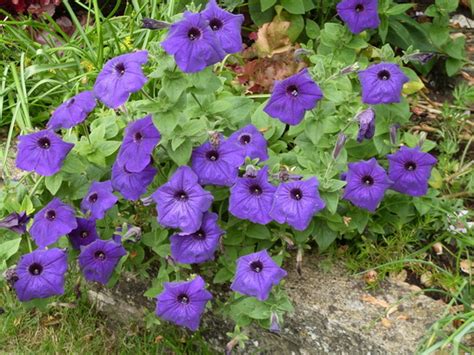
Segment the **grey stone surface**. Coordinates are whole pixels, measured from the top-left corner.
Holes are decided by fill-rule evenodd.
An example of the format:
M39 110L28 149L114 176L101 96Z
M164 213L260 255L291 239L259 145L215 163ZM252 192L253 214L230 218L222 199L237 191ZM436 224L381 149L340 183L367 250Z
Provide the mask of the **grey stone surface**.
M383 283L382 287L372 291L367 290L363 280L349 275L343 267L335 265L330 271L323 271L318 267L320 260L314 256L307 256L303 268L303 273L300 277L291 263L287 266L288 274L286 287L295 309L294 313L287 316L280 335L258 328L250 329L248 346L239 352L246 353L277 354L412 354L430 325L438 319L443 311L445 304L422 295L413 287L403 282L388 281ZM90 297L104 313L117 320L127 323L133 320L139 321L156 306L154 302L142 296L148 285L136 279L131 275L124 275L119 283L111 290L96 286L88 292ZM209 342L218 351L222 351L229 339L224 334L234 328L231 322L214 316L208 312L204 316L201 328Z

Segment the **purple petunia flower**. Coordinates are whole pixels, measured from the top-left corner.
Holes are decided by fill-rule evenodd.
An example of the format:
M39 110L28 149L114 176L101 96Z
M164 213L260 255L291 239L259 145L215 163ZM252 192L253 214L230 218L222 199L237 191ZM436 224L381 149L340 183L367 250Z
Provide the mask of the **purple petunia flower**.
M111 240L105 240L97 239L90 244L81 247L81 252L79 256L79 264L84 274L84 277L89 281L96 281L103 284L107 283L119 261L126 253L126 251L121 244Z
M191 166L194 171L198 176L200 185L207 185L207 184L223 186L231 186L236 180L238 176L238 170L245 160L244 151L240 149L236 144L224 139L220 139L218 143L214 144L207 142L193 150Z
M130 123L128 125L125 130L125 135L116 160L130 172L142 172L150 163L151 159L151 155L155 147L158 143L161 137L159 132L152 121L152 116L148 114L148 116Z
M207 303L213 298L210 292L205 289L205 281L198 275L195 279L185 282L164 282L164 291L157 297L156 312L157 316L180 326L186 327L193 331L197 330L199 326L201 317L205 309Z
M380 19L378 13L378 0L343 0L336 5L338 14L348 27L352 33L357 34L367 29L376 29L380 24Z
M269 214L272 206L273 198L276 188L268 182L268 165L259 170L256 177L248 177L238 178L234 186L230 189L229 210L235 217L242 219L247 219L254 223L263 224L267 224L272 221L272 217Z
M244 20L244 15L235 15L220 8L217 4L215 0L209 0L207 6L201 14L208 22L210 27L217 37L224 51L229 54L239 52L242 50L242 46L241 27Z
M148 52L143 50L136 52L120 55L106 62L102 70L97 77L94 87L94 93L97 98L110 108L116 108L124 104L128 99L131 93L139 91L145 84L147 80L142 70L142 65L148 62Z
M218 218L217 214L210 212L205 212L202 219L202 223L199 229L195 232L190 234L180 233L172 235L170 239L171 243L171 255L176 262L187 264L198 263L202 263L206 261L214 259L214 253L218 246L220 238L224 233L217 223Z
M203 215L210 207L214 198L211 193L203 189L198 183L198 177L188 166L182 166L178 168L169 181L157 189L152 195L153 200L157 203L156 207L158 214L158 222L163 226L173 228L179 228L185 233L194 233L200 228Z
M264 110L270 116L290 125L294 125L299 124L304 117L306 111L314 108L316 104L323 96L322 92L317 84L312 79L306 68L298 73L282 81L276 81L272 94Z
M356 119L359 124L359 129L357 137L357 141L360 143L365 139L370 139L374 136L375 130L375 112L372 108L368 108L357 115Z
M391 183L384 169L378 164L376 159L373 158L367 161L362 161L348 164L348 170L344 177L347 182L347 184L344 191L343 198L350 201L357 206L368 210L374 212L383 198L386 190L390 187Z
M359 72L358 74L362 89L362 101L367 104L381 104L396 103L400 102L401 94L404 84L410 80L403 72L397 64L383 62L371 66L365 70Z
M266 140L260 131L258 131L256 127L250 124L242 128L235 132L229 137L227 141L235 144L241 147L242 150L244 150L246 156L252 159L258 158L260 161L264 161L268 159L267 146L267 142Z
M4 218L0 220L0 228L4 228L8 229L13 232L20 234L24 234L26 231L26 226L31 218L24 212L17 213L15 212L8 215Z
M74 249L80 249L81 246L87 245L99 238L96 229L96 219L91 219L77 218L77 227L68 234L69 239Z
M70 128L75 126L83 122L91 111L96 107L96 100L93 91L84 91L66 101L66 102L62 104L53 112L52 116L47 125L47 127L51 129Z
M287 223L296 229L301 231L306 229L310 223L313 216L319 211L325 207L325 203L320 197L318 189L319 183L316 177L309 178L311 179L283 183L279 185L274 195L273 205L269 215L280 224Z
M266 250L262 250L262 251L243 256L237 259L237 268L234 280L231 286L231 289L245 295L256 297L259 301L265 301L269 296L272 287L280 282L281 279L287 275L286 271L278 266L273 260Z
M69 152L73 148L74 144L65 142L56 134L49 130L44 130L30 134L19 136L18 152L16 160L16 167L27 171L33 171L44 176L52 176L60 170L64 160Z
M81 202L81 209L83 213L90 212L90 216L95 219L100 219L104 218L106 211L113 207L118 200L118 198L113 194L113 190L111 181L97 182L93 182L90 187L88 192Z
M428 189L428 183L433 165L435 165L437 161L435 157L428 153L422 152L419 147L409 148L403 146L394 154L389 154L387 157L389 161L389 169L388 176L393 182L391 188L398 192L413 196L422 196L426 194Z
M202 14L196 14L186 11L184 14L183 19L171 25L167 38L161 44L164 50L169 54L174 56L177 66L184 72L190 73L201 71L206 67L214 64L220 61L225 57L225 53L221 46L217 37Z
M67 234L77 227L77 224L74 209L57 198L53 198L45 207L35 214L33 223L30 229L30 233L36 244L40 247L45 247L56 242L60 237Z
M151 184L157 172L151 163L141 171L136 173L128 171L125 166L116 161L113 166L111 179L114 190L119 191L126 200L137 200L147 191L147 187Z
M48 250L36 250L21 257L15 270L17 279L13 286L20 301L24 302L39 298L47 298L56 295L60 295L64 293L65 274L67 270L67 256L65 251L57 248L53 248Z

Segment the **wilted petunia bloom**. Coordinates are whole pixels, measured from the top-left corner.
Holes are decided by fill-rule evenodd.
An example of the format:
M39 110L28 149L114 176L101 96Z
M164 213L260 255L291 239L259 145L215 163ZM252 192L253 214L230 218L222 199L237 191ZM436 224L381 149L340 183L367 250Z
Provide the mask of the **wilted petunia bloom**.
M383 62L371 66L367 69L359 72L359 79L361 83L362 91L362 101L367 104L381 104L396 103L400 102L403 85L410 80L403 72L397 64Z
M106 284L110 278L114 270L122 256L126 255L126 251L121 244L111 240L105 240L97 239L90 244L81 247L81 252L79 256L79 264L84 274L84 277L89 281L96 281L103 284Z
M357 34L367 29L376 29L380 23L380 19L378 13L378 0L343 0L336 5L338 14L348 27L352 33Z
M148 52L143 50L136 52L120 55L106 62L102 70L97 77L94 87L94 93L97 98L107 106L114 109L124 104L128 99L131 93L139 91L145 84L147 80L142 70L142 65L148 61Z
M180 166L167 183L158 188L151 196L157 204L156 208L158 213L158 222L163 226L173 228L178 228L185 233L194 233L200 228L203 215L210 207L214 198L211 193L203 189L198 183L198 179L195 173L188 166Z
M357 206L368 210L374 212L383 198L386 190L390 187L391 183L384 169L378 164L376 159L373 158L367 161L362 161L348 164L348 170L344 177L347 182L347 184L344 191L343 198L350 201Z
M210 292L205 289L205 282L199 275L191 281L181 282L165 282L163 292L157 297L156 312L157 316L180 326L186 327L193 331L197 330L199 326L201 317L205 309L207 303L213 298Z
M240 149L236 144L227 140L221 139L218 144L214 144L207 142L193 150L191 166L194 171L198 176L200 185L207 185L207 184L223 186L230 186L237 180L239 168L245 161L244 151Z
M140 172L146 168L150 163L151 159L151 155L155 147L158 143L161 137L159 132L152 121L152 116L148 114L148 116L130 123L128 125L125 130L125 135L116 160L130 172Z
M44 176L52 176L60 170L64 160L69 152L73 148L74 144L65 142L56 134L49 130L44 130L30 134L19 136L18 152L16 160L16 166L22 170L33 171Z
M210 212L205 212L202 219L202 223L199 229L195 232L190 234L180 233L172 235L170 239L171 245L171 255L176 262L187 264L198 263L202 263L206 261L214 259L214 254L218 246L220 238L224 233L217 223L218 218L217 214Z
M368 108L358 114L356 118L359 124L359 129L357 137L357 141L360 143L365 139L370 139L374 136L375 130L375 112L372 108Z
M26 231L26 226L29 221L31 218L23 211L24 212L17 213L15 212L8 215L4 218L0 220L0 228L5 228L19 234L24 234Z
M30 229L30 233L36 244L40 247L45 247L56 242L60 237L67 234L77 227L77 224L74 209L57 198L53 198L45 207L35 214L33 223Z
M306 111L314 108L316 104L323 96L322 92L317 84L312 79L306 68L298 73L282 81L275 81L273 92L269 100L264 109L267 114L274 118L277 118L283 122L292 125L299 124L304 117Z
M57 248L53 248L48 250L36 250L28 254L23 255L20 259L16 268L17 281L13 285L20 301L24 302L39 298L46 298L64 293L64 285L65 281L64 277L67 270L67 255L65 251Z
M273 260L268 253L266 249L262 251L243 256L237 259L237 267L235 277L231 286L231 290L239 292L245 295L256 297L259 301L265 301L269 296L272 287L280 282L281 279L287 275L286 271L278 266Z
M88 192L81 202L81 209L83 213L90 212L90 216L95 219L100 219L104 218L105 214L108 210L114 206L118 199L113 193L112 182L110 180L102 182L93 182L90 187Z
M126 200L137 200L147 191L147 187L151 184L157 172L151 163L141 171L136 173L128 171L125 166L116 161L113 166L111 179L114 190L119 191Z
M241 27L244 20L244 15L235 15L220 8L217 4L215 0L209 0L207 6L201 14L209 22L209 26L216 35L224 51L229 54L239 52L242 50L242 46Z
M161 44L165 51L169 54L174 56L177 66L184 72L190 73L201 71L206 67L220 61L225 57L225 53L220 44L216 35L209 26L205 18L202 14L196 14L186 11L184 14L183 19L171 25L167 38Z
M73 127L83 122L91 111L96 107L96 100L92 91L84 91L71 98L59 106L53 113L47 125L47 127L52 129L69 128Z
M433 165L435 165L437 161L435 157L428 153L422 152L419 147L411 148L403 146L394 154L390 154L387 156L389 161L389 167L388 176L393 182L391 188L398 192L413 196L422 196L426 194L428 189L428 183Z
M68 234L69 239L74 249L80 249L81 246L87 245L99 238L96 229L96 220L94 219L77 218L77 227Z
M268 182L268 167L266 166L259 170L256 177L248 177L238 178L234 186L230 189L229 210L233 215L241 219L247 219L254 223L263 224L267 224L273 220L269 213L272 207L273 197L277 188Z
M246 156L252 159L258 158L260 161L264 161L268 159L267 146L267 142L263 135L255 126L250 124L242 128L235 132L229 137L227 141L235 144L241 147L241 149L245 152L245 156Z
M287 223L296 229L301 231L306 229L310 223L313 216L319 211L325 207L325 203L320 197L318 189L319 183L316 177L309 178L311 179L283 183L279 185L274 195L273 205L269 215L280 224Z

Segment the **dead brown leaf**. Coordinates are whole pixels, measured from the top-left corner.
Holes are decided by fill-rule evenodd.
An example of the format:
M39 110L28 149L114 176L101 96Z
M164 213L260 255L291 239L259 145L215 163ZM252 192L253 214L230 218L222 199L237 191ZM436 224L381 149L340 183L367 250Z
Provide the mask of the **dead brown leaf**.
M386 318L382 318L381 321L382 325L386 328L390 328L392 324L391 321Z
M286 52L292 47L291 42L287 34L291 23L283 20L277 15L272 21L272 22L264 24L258 31L257 35L257 39L253 45L259 57L271 56L275 54Z
M378 306L384 308L389 308L390 306L386 301L382 300L370 295L363 295L361 298L362 301L369 303L373 305Z

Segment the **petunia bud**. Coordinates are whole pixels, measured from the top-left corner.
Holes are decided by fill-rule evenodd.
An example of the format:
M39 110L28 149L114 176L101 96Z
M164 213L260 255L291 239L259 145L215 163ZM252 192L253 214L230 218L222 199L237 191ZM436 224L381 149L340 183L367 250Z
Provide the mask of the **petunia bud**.
M397 131L400 126L400 124L396 123L394 124L392 124L389 129L390 141L392 145L397 145L398 138L397 137Z
M172 24L162 21L156 20L149 18L143 18L142 21L142 28L152 30L158 30L170 27L171 25Z
M280 327L277 313L272 311L270 321L270 326L269 330L272 332L276 333L280 333L281 330Z
M426 64L429 61L435 56L436 56L436 53L428 52L421 52L419 53L415 53L407 55L404 59L405 59L409 61L413 61L418 62L422 64Z
M245 172L243 176L245 178L255 178L257 176L258 170L252 165L247 165L245 169Z
M222 135L218 132L214 131L210 131L209 134L209 140L212 146L214 147L218 147L220 144L221 138L222 140Z
M375 111L371 108L369 108L359 113L358 113L355 119L359 122L359 129L357 137L357 141L360 143L365 139L370 139L374 136L375 130Z
M4 271L4 272L2 275L10 287L14 287L13 286L18 280L18 276L16 272L16 268L17 267L13 266L12 267Z
M296 62L301 62L305 59L303 58L307 56L312 53L308 50L303 48L299 48L294 51L293 57Z
M10 230L13 232L20 234L24 234L26 231L26 225L30 219L30 218L25 212L17 213L15 212L10 214L1 220L0 221L0 228L5 228Z
M422 132L421 131L420 136L417 146L421 148L426 140L427 136L427 133L426 132Z
M340 70L339 74L342 75L346 75L357 71L358 69L359 71L360 66L358 62L355 63Z
M154 203L154 201L152 197L153 196L150 196L142 198L140 200L143 204L144 206L148 206Z
M123 236L124 241L126 240L132 242L138 242L141 238L142 232L140 227L131 225L128 225L128 229L126 233Z
M341 132L342 133L339 133L332 155L333 159L336 160L339 156L344 146L347 139L347 136Z

